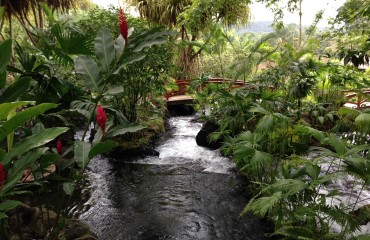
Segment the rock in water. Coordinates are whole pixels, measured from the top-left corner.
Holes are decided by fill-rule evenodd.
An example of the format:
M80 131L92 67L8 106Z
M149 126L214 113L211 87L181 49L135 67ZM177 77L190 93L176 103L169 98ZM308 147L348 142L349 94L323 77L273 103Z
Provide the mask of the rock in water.
M217 149L221 147L222 139L220 139L214 142L210 142L209 139L209 135L214 132L218 130L219 126L219 125L210 121L208 121L203 124L202 128L198 133L196 137L196 141L197 145L205 147L212 149Z

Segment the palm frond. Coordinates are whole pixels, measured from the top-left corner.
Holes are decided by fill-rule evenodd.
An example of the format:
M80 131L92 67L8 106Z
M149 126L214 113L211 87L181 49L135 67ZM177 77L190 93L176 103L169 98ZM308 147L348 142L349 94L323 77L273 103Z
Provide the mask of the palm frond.
M290 225L292 226L285 226L281 227L275 231L272 235L273 236L279 235L282 236L286 237L289 239L311 240L315 240L316 239L315 234L311 229L307 227L298 226L294 226Z
M248 212L252 212L252 213L262 217L266 216L267 213L271 212L284 196L283 196L282 192L278 191L279 192L276 192L270 196L266 197L261 197L257 199L252 199L247 205L244 209L241 214L245 214Z
M358 130L362 132L370 132L370 113L360 113L355 119L355 124Z

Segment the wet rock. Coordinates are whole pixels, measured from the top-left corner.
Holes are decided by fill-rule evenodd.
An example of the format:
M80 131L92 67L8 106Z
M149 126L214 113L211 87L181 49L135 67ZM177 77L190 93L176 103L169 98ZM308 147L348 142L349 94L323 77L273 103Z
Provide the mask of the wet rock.
M150 146L138 146L140 147L130 148L122 148L118 147L113 151L109 153L109 156L118 160L123 160L127 161L128 160L132 160L132 161L138 158L142 158L148 156L159 156L159 152L154 149L154 147Z
M209 135L214 132L219 128L219 125L210 121L203 123L202 129L199 132L196 137L196 141L197 145L205 147L212 149L217 149L221 147L222 143L222 139L220 139L214 142L210 142L209 139Z
M88 225L78 220L69 220L63 234L66 240L98 240L98 238L96 234L91 231Z
M10 216L8 220L10 232L12 236L11 239L16 239L21 238L20 235L22 236L22 239L35 238L41 238L45 237L47 230L54 226L57 222L57 214L53 211L43 208L41 213L40 208L35 207L31 207L26 204L21 204L23 205L19 206L14 210L9 213Z

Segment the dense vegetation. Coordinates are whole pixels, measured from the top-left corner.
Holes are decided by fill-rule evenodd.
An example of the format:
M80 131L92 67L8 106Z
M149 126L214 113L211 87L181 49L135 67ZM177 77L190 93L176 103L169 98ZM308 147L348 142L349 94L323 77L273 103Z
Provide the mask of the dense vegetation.
M126 142L146 142L147 129L162 129L165 112L163 96L166 92L176 88L173 79L192 79L189 92L193 94L198 108L204 110L203 119L218 124L219 129L210 135L210 141L223 141L221 151L234 160L241 174L249 181L247 189L253 197L245 208L242 214L249 212L267 219L275 225L272 234L287 239L346 239L363 237L356 231L370 219L370 213L363 193L370 186L370 126L369 95L364 90L369 89L369 32L370 2L366 0L349 0L339 9L330 31L317 31L316 26L323 13L318 14L311 27L303 28L302 24L284 26L280 21L282 10L278 0L270 1L259 0L276 12L273 32L264 34L248 33L238 35L234 29L235 25L248 23L251 14L248 0L218 1L196 0L166 1L133 1L129 2L138 8L141 18L130 17L120 9L100 9L82 1L41 1L0 1L0 205L0 237L6 239L22 231L17 209L24 204L25 195L36 198L52 191L57 193L64 205L69 203L83 181L88 163L96 155L108 152ZM66 207L39 204L40 212L56 211L57 218L53 224L43 219L44 229L33 238L56 239L66 227ZM345 199L334 183L349 179L351 198ZM287 5L290 12L302 16L301 0L290 0ZM229 83L204 85L209 76L232 79ZM233 81L240 79L246 84L240 88L234 88ZM83 129L80 139L73 139L77 129ZM352 108L343 104L349 101L355 102ZM74 11L76 17L69 16L67 11Z

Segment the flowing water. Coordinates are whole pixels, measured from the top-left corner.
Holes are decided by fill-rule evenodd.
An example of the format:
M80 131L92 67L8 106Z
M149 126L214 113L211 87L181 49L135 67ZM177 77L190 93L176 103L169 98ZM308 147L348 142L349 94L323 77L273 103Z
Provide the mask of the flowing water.
M125 162L125 155L120 159L109 159L102 157L94 158L90 163L88 170L89 180L88 199L80 208L71 210L75 215L88 224L100 239L198 239L249 239L261 240L268 231L265 223L251 215L239 216L248 199L234 184L236 177L231 170L234 166L230 160L221 156L218 151L212 151L196 145L195 137L202 125L194 121L194 117L174 117L169 120L170 129L158 143L156 150L160 153L159 157L148 157L132 162Z

